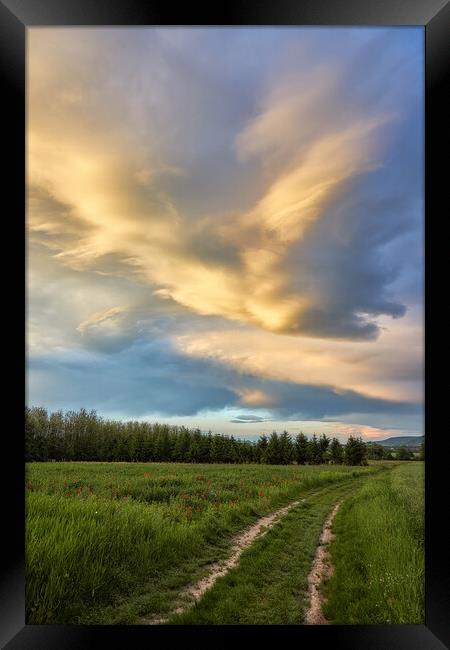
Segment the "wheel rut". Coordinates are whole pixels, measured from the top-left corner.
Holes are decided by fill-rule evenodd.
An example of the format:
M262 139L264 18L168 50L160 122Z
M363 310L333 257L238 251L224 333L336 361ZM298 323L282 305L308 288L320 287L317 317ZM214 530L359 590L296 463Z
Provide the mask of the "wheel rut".
M331 563L329 551L329 544L333 540L334 536L331 530L334 518L337 513L342 501L336 503L331 511L325 520L319 542L308 579L308 584L309 606L305 615L305 625L325 625L329 624L323 613L323 607L324 600L320 590L323 582L331 576L333 572L333 567Z
M208 590L212 588L217 579L225 575L232 569L238 565L241 556L244 550L248 548L256 539L261 537L273 526L279 521L293 508L307 499L301 499L295 501L280 509L268 515L262 517L253 524L237 535L233 539L231 549L231 553L227 559L216 562L211 566L208 574L196 582L189 585L180 595L183 604L181 604L165 617L145 617L140 620L141 624L148 625L159 625L167 623L170 618L175 615L184 613L190 610L203 596Z

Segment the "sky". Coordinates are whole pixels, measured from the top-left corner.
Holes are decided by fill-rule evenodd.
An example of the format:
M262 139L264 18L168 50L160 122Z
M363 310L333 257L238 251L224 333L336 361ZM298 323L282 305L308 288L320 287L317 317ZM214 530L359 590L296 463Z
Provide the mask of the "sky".
M423 160L423 28L28 28L27 34L27 403L52 409L94 409L104 417L182 424L251 439L274 430L335 435L343 441L351 434L370 439L423 434L423 233L424 219Z

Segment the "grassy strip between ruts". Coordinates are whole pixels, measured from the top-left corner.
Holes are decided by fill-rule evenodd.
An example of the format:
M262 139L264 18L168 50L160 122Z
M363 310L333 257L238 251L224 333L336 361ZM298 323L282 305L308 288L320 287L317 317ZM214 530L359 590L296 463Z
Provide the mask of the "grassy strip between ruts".
M368 478L357 492L344 502L334 521L333 530L336 536L330 547L332 561L335 567L335 573L324 587L324 594L328 600L324 608L325 615L335 624L424 624L424 502L423 463L404 463L387 472Z
M207 573L207 564L226 555L231 542L231 536L258 518L317 488L339 485L371 474L376 468L276 466L211 466L174 464L92 463L47 463L29 465L27 469L26 556L27 624L54 623L132 623L142 616L168 613L183 587Z
M214 586L190 611L172 617L167 624L201 625L246 624L302 624L308 603L307 580L325 517L335 502L347 497L365 479L356 479L343 485L326 487L306 495L306 500L295 507L281 520L263 536L259 538L242 554L239 565L225 576L218 579Z

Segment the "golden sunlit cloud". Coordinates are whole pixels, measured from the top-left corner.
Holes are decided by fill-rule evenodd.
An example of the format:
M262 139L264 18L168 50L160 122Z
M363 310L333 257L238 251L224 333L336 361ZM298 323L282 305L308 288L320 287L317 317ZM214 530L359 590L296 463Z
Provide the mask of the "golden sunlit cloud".
M56 257L63 263L78 269L101 267L103 256L114 254L130 267L130 273L146 281L159 293L202 315L215 315L255 325L272 332L301 334L303 316L321 297L303 293L291 286L292 269L287 262L291 246L303 237L312 223L319 219L335 194L349 178L374 168L378 163L375 145L387 117L350 116L347 124L332 131L332 123L324 135L318 134L300 150L284 156L284 165L276 164L265 192L253 207L238 214L207 220L208 230L204 234L197 224L198 236L218 239L235 250L235 264L225 266L216 260L197 258L189 247L191 224L160 184L161 173L174 174L169 161L153 168L147 164L134 137L125 136L120 125L102 124L101 117L80 88L74 96L60 78L59 103L52 111L42 99L42 93L48 90L42 80L51 64L33 44L41 37L33 34L30 40L30 105L28 130L29 187L45 191L71 214L71 238L57 237L62 225L44 219L36 203L29 202L29 227L31 233L45 231L52 236L51 247L60 247ZM276 145L278 122L272 115L283 114L282 146L295 137L299 123L307 133L309 120L314 116L314 103L293 102L290 95L280 99L276 94L276 107L271 107L269 95L264 112L249 123L238 137L240 155L263 152L266 141ZM329 69L322 82L316 78L320 102L328 100ZM152 159L151 148L145 157ZM77 100L68 102L67 96Z
M183 353L194 357L214 359L244 372L269 379L299 383L311 383L317 385L334 385L346 390L353 390L374 398L419 401L423 400L423 333L413 318L406 317L401 321L395 321L381 333L375 350L372 342L359 342L356 347L352 342L323 340L300 336L292 337L247 329L225 329L186 333L176 336L177 348ZM399 368L403 368L403 377L399 377Z
M114 323L114 317L127 311L124 307L119 307L117 306L94 314L90 316L87 320L81 322L76 329L82 333L92 328L106 323L109 325L113 321Z
M241 393L240 402L243 406L254 407L269 407L275 404L275 402L272 396L265 392L260 390L243 390Z

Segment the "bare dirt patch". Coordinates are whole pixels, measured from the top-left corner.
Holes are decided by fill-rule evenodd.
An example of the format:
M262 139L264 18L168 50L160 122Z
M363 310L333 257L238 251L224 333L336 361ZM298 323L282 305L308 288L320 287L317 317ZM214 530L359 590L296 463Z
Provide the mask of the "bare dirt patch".
M305 625L326 625L330 623L325 617L322 610L323 598L320 592L320 587L324 580L329 578L333 572L333 567L330 560L329 551L328 547L334 536L331 530L333 520L340 506L340 501L334 507L325 520L318 546L316 552L311 571L308 577L308 592L310 601L310 605L305 616Z
M181 597L185 602L172 611L171 614L164 618L142 618L140 623L148 625L157 625L166 623L172 615L184 613L193 607L214 584L218 578L224 576L239 563L240 556L245 549L248 548L257 537L261 537L279 520L283 517L294 507L306 500L301 499L257 520L255 524L247 528L241 533L234 537L231 549L231 555L226 559L215 563L211 565L209 573L197 582L190 585L182 592Z

